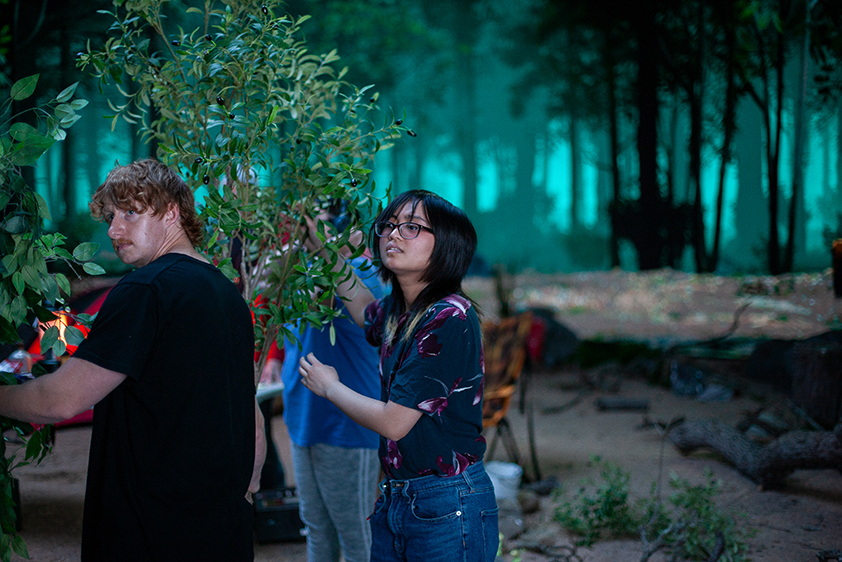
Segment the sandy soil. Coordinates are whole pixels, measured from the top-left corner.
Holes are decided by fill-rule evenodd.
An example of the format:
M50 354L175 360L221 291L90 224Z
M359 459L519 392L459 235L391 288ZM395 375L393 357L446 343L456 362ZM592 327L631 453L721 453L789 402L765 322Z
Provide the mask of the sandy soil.
M740 527L756 532L748 541L751 558L758 562L813 562L819 550L842 548L842 475L835 470L795 471L783 491L764 491L713 454L702 452L684 457L653 428L640 428L645 416L658 420L716 418L731 424L774 394L765 385L742 380L738 360L722 373L737 391L735 399L719 403L703 403L609 367L586 372L568 368L537 371L530 376L524 403L532 408L540 476L553 477L568 490L575 490L583 477L596 475L590 459L596 454L629 472L632 495L647 496L652 482L671 473L698 484L705 470L711 470L721 482L720 505L735 516ZM552 307L558 320L582 338L629 338L662 346L679 341L695 341L723 335L734 327L735 316L743 305L732 338L804 338L838 327L842 302L831 294L829 272L785 278L725 278L664 271L641 274L610 272L548 276L519 276L514 283L515 306ZM78 561L82 509L90 427L60 429L52 454L40 465L19 468L24 537L32 559L39 562ZM518 548L523 561L566 560L558 548L571 546L574 540L551 519L557 501L551 496L541 496L539 512L506 520L512 539L505 541L505 561L514 559L510 549ZM599 542L592 548L578 548L575 555L583 562L635 562L641 559L641 542L633 540ZM306 559L303 542L256 544L256 560L282 562ZM518 443L527 478L536 476L528 457L527 418L514 407L508 416ZM603 396L620 396L648 401L649 411L599 411L594 402ZM495 310L492 281L472 278L466 288L491 316ZM286 434L281 418L274 419L275 438L285 466L290 467ZM490 459L509 461L504 448L499 443Z

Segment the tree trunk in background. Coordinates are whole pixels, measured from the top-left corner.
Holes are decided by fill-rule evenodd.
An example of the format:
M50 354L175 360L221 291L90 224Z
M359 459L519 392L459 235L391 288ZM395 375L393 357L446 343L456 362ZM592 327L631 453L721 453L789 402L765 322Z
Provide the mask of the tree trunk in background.
M831 119L827 119L817 127L820 137L821 162L819 169L819 174L821 179L820 194L827 195L832 193L831 170L833 163L830 149L832 141L832 134L831 134L833 123Z
M837 194L842 194L842 99L840 99L837 109L837 137L836 142L837 146L836 161L836 188Z
M570 140L571 177L570 210L570 230L573 231L580 227L582 223L581 215L582 189L582 167L581 162L582 158L581 139L581 124L574 108L571 111L569 136Z
M86 142L85 153L86 151L85 167L88 180L88 185L89 193L93 193L98 186L104 181L105 177L101 176L100 167L102 162L99 151L100 145L98 141L99 130L95 127L84 127L82 130L85 137L82 142ZM98 109L90 105L92 111ZM111 164L111 162L106 163Z
M737 114L738 124L735 139L735 150L738 163L738 189L735 207L735 238L733 244L733 251L737 262L746 264L761 261L762 249L760 242L768 231L768 215L760 210L768 207L762 184L763 173L762 156L763 152L762 141L763 129L762 117L759 106L746 99L739 106Z
M680 109L680 104L673 100L672 106L669 110L669 144L667 148L667 179L666 200L670 203L675 201L677 178L677 166L679 150L678 135L678 116Z
M43 24L47 4L46 0L12 0L11 4L8 9L14 14L11 24L11 34L7 57L10 83L13 84L17 81L33 74L33 69L38 68L35 57L36 51L31 45L32 41ZM23 114L23 121L34 119L33 114L30 110L34 108L36 103L36 96L31 96L23 100L14 100L11 105L12 115ZM21 170L21 175L28 186L35 190L35 169L31 166L23 166ZM30 121L26 121L30 124L35 125Z
M454 3L453 16L453 36L455 40L457 65L455 78L458 114L456 128L457 150L461 157L462 169L463 197L462 208L470 218L476 219L478 215L477 202L477 178L475 84L474 52L478 25L474 10L473 2L469 0L460 0Z
M523 219L515 223L523 225L525 229L524 233L534 232L536 221L536 205L535 186L533 182L536 156L535 152L536 142L534 130L528 120L523 120L515 127L514 136L516 154L515 187L517 206ZM524 251L535 242L530 236L517 236L527 245ZM546 216L541 218L546 220Z
M62 164L61 177L62 192L65 203L65 210L63 219L65 223L73 220L77 211L77 205L76 188L74 180L74 172L75 132L71 130L65 130L66 136L60 147ZM62 26L60 33L60 63L62 84L68 85L73 82L72 72L73 62L71 58L71 48L66 26Z
M612 178L610 172L610 168L606 169L606 164L610 162L611 157L610 136L603 131L597 131L595 135L597 142L598 155L597 160L597 171L595 185L598 217L605 216L612 198ZM599 219L595 226L597 231L601 234L608 234L610 231L606 227L605 221Z
M702 87L700 83L703 78L699 75L696 80L688 89L688 95L690 107L691 127L688 151L689 157L689 182L693 193L692 204L693 208L691 236L695 262L696 273L708 272L704 217L701 182L701 157L702 109L703 99L701 93Z
M794 267L794 258L796 247L803 253L806 249L806 217L804 199L804 169L806 165L806 160L804 156L806 148L806 132L809 119L807 114L806 101L809 78L810 12L808 8L806 12L805 31L800 56L800 66L798 96L795 109L793 171L791 197L788 220L788 238L784 254L783 267L784 271L792 271Z
M704 6L701 2L698 7L698 50L694 67L694 74L688 88L688 96L690 105L691 123L689 146L689 156L690 162L689 179L694 191L693 198L693 223L692 234L696 271L700 273L711 271L707 249L706 231L704 217L704 208L701 183L702 169L702 133L703 123L702 112L705 100L705 77L703 60L707 56L705 24L704 19Z
M772 104L767 95L765 106L767 170L769 200L769 232L767 250L768 269L773 276L785 272L781 262L778 218L780 193L779 174L780 145L782 130L783 103L784 91L784 66L785 62L783 41L781 37L778 43L775 60L776 95L774 111L775 115L773 121L772 114ZM772 128L774 120L774 135Z
M720 254L725 186L727 171L732 159L734 137L736 130L736 111L739 93L736 86L736 74L735 45L736 39L733 26L726 26L725 35L727 59L726 64L726 94L725 105L722 118L723 126L723 139L720 151L720 166L719 170L713 245L710 257L710 271L717 270ZM725 19L730 22L730 17Z
M616 70L611 53L613 48L610 30L606 35L606 53L604 57L606 63L608 107L610 156L612 191L612 199L610 203L616 205L621 199L621 182L619 166L619 140L616 85ZM615 221L612 213L609 247L610 268L620 268L619 247L619 241L615 226Z
M543 132L541 136L542 142L542 148L543 152L541 182L538 187L543 198L548 197L550 166L550 161L553 149L553 143L552 134L550 128L549 119L546 119L543 128Z
M639 220L640 236L637 246L639 270L655 269L664 266L663 251L664 244L659 232L662 219L662 200L657 175L657 154L658 82L657 44L651 0L641 4L638 28L637 79L637 97L638 118L637 143L639 162L640 212Z
M405 159L403 155L404 147L402 142L396 142L390 150L391 174L391 192L392 196L406 191L408 188L404 179L405 168Z

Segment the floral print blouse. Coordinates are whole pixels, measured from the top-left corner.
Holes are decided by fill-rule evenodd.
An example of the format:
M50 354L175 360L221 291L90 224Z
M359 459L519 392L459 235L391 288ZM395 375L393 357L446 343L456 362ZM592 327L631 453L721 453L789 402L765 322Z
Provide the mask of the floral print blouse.
M396 442L381 436L379 454L383 471L389 478L403 480L429 475L450 476L460 474L470 465L482 459L486 448L485 439L482 435L482 408L484 363L480 325L476 312L466 298L454 294L434 304L415 325L409 338L404 337L408 313L403 314L398 320L397 334L386 342L385 327L388 296L369 305L366 311L366 336L370 344L380 347L381 399L422 411L422 416L406 436Z

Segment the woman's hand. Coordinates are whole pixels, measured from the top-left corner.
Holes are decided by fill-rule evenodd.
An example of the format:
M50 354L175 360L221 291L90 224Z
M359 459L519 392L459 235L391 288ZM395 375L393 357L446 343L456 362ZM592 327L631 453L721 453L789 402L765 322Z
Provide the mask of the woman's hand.
M299 368L303 384L314 393L331 401L355 422L394 441L400 440L408 433L422 415L422 411L391 402L385 403L379 400L362 395L344 385L339 379L335 369L321 362L311 353L300 359Z
M302 377L302 382L304 386L319 396L326 398L329 390L331 386L339 381L338 372L332 367L322 363L317 359L313 353L309 353L306 357L302 357L299 362L299 372Z

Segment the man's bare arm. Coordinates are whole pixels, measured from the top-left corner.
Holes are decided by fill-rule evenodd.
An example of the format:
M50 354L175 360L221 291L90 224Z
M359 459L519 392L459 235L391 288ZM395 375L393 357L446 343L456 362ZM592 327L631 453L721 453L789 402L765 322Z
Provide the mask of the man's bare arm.
M252 476L248 490L249 493L256 493L260 487L260 478L263 465L265 461L267 449L267 444L265 432L265 424L263 414L255 397L255 456Z
M85 360L71 357L54 373L46 374L20 385L6 386L0 387L0 415L26 422L47 424L63 421L85 411L97 403L125 380L126 375L103 368Z

